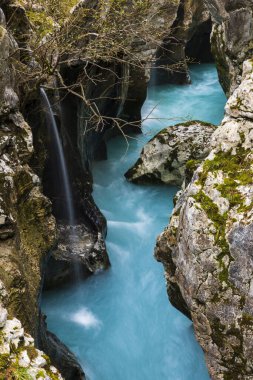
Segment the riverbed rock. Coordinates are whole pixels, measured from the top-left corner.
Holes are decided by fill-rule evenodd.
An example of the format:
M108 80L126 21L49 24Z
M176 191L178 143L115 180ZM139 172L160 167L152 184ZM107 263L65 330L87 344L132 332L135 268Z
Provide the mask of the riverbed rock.
M251 105L246 100L248 107L246 116L243 107L234 109L236 96L253 84L253 67L249 70L251 62L246 62L243 82L235 95L231 97L226 106L226 115L222 123L212 135L211 145L212 149L209 155L196 171L190 184L179 196L168 227L158 239L155 255L164 264L168 293L173 304L186 314L190 315L193 321L196 336L205 353L207 365L212 379L251 379L253 375L252 353L253 337L253 309L252 286L253 264L252 258L253 244L253 158L252 154L253 144L253 121L248 117L253 110Z
M54 249L48 263L45 278L44 286L46 289L58 286L60 284L78 278L86 277L90 274L99 272L108 268L110 264L106 249L105 243L101 233L95 234L83 224L73 226L65 225L58 225L58 243L56 249Z
M125 175L127 179L135 183L147 183L158 182L175 185L182 185L186 176L187 162L191 160L190 164L195 167L199 163L209 154L211 137L216 128L213 124L197 121L188 121L190 122L181 123L177 125L165 128L160 132L145 145L137 162Z

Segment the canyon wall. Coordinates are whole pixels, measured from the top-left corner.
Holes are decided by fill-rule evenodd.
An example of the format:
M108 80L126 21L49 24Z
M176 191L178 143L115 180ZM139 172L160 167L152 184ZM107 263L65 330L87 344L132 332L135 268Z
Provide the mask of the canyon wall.
M212 51L218 70L220 82L227 95L231 95L236 87L241 83L242 65L245 60L252 57L253 49L253 5L251 0L211 0L213 1L204 0L207 8L210 12L212 18L213 26L211 41L212 47Z
M227 94L231 95L226 106L226 115L221 125L214 133L211 140L212 152L194 174L189 186L178 194L175 208L168 227L158 239L155 255L164 264L168 294L172 304L186 315L192 318L196 336L204 350L209 371L212 379L249 379L253 376L252 359L252 321L253 316L251 284L252 278L252 196L252 98L251 93L253 73L252 60L244 60L252 57L252 1L207 1L206 6L210 12L213 22L211 42L213 55L216 62L221 84Z
M46 326L40 311L40 297L44 272L49 253L56 243L56 226L55 219L52 214L52 208L50 200L43 194L40 180L31 167L32 158L34 154L33 139L31 128L24 119L20 111L20 105L18 96L14 90L16 83L16 73L8 58L14 53L19 60L18 45L10 30L7 31L4 12L0 10L1 19L0 62L1 71L0 86L0 118L1 122L0 145L1 178L0 185L0 246L1 250L0 261L0 274L1 288L4 295L1 299L1 374L11 373L16 376L29 370L35 379L39 372L46 374L51 378L62 378L54 368L50 369L49 360L45 361L42 357L43 353L32 349L34 339L36 345L45 348L47 353L52 353L53 345L58 356L51 355L52 362L62 369L65 378L84 378L83 372L68 349L50 335L51 345L47 348L49 336L46 330ZM28 350L22 350L24 343L24 330L33 336L33 340L26 335L25 345ZM26 357L17 364L17 355L22 354ZM30 361L38 357L38 362L30 365ZM8 309L9 318L6 322L7 314ZM31 353L30 358L27 352Z
M253 67L251 61L245 61L241 84L227 102L226 115L221 125L214 133L211 140L212 152L194 174L191 182L185 191L180 192L169 226L158 239L156 250L156 258L164 264L169 296L173 305L192 318L196 335L205 353L208 366L212 379L250 379L253 373L252 360L253 305L252 294L252 213L253 209L252 154L253 135L251 90L253 85Z
M99 62L99 67L92 67L92 75L100 78L97 83L86 77L82 82L87 98L98 99L95 103L100 113L109 120L104 126L94 127L88 108L81 99L61 89L57 96L63 99L60 107L54 109L62 139L70 174L78 225L78 233L83 240L84 266L90 273L109 265L104 242L106 222L92 199L92 185L91 166L92 160L106 158L105 138L123 131L112 122L113 117L123 121L125 132L140 132L141 107L145 99L150 70L156 52L157 64L169 65L169 71L162 71L162 82L189 83L187 57L198 62L211 60L209 38L212 27L211 44L221 83L227 94L231 94L243 82L227 105L227 116L215 136L220 144L198 171L188 189L179 199L169 228L158 241L157 256L165 264L168 289L173 304L193 318L197 336L206 353L209 368L213 378L230 379L251 374L250 353L251 320L250 277L251 264L249 251L252 247L249 239L251 203L250 160L251 101L246 92L251 89L251 73L250 62L246 63L243 78L242 73L243 61L251 56L253 34L252 1L199 1L195 0L171 1L159 0L150 11L148 22L162 31L159 50L154 42L143 44L138 38L131 42L131 48L141 63L139 67L111 62ZM67 378L84 378L83 374L75 360L53 335L48 335L39 308L39 300L49 252L55 271L47 274L47 286L54 286L71 277L72 251L60 236L67 224L61 212L62 198L51 186L50 168L53 160L49 147L43 112L30 112L40 107L38 87L26 101L21 115L14 70L8 60L10 52L22 63L36 65L26 40L31 25L24 8L12 1L1 1L1 5L9 20L9 29L7 33L4 12L0 12L0 102L1 133L0 138L1 170L0 193L0 224L1 267L0 276L8 295L4 300L4 305L8 310L10 318L18 317L25 328L52 357L61 352L58 364L68 367L67 357L71 357ZM60 73L68 85L72 86L86 66L86 62L71 56L71 63L60 66ZM244 248L244 265L240 258L239 241ZM232 170L241 174L239 179L229 178ZM23 100L27 95L25 86L18 94ZM229 159L234 165L232 169L226 166ZM208 287L214 291L211 302ZM205 205L209 205L212 215L209 215ZM87 240L92 249L86 251ZM214 305L217 311L216 316L212 315ZM65 249L59 250L58 240ZM90 1L91 6L96 6L97 1ZM235 161L235 151L241 161ZM232 186L232 197L227 193ZM228 301L233 297L233 305Z

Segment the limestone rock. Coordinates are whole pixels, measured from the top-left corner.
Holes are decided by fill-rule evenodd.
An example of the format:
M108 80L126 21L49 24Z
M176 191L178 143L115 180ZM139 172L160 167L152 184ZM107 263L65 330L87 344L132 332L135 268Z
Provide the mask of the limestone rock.
M253 121L248 117L253 110L251 103L247 101L247 89L253 85L253 76L249 69L250 61L244 64L243 82L228 102L226 109L227 114L222 123L213 134L211 144L212 149L209 155L196 171L190 184L179 196L168 227L158 239L155 253L158 260L164 263L168 293L173 304L186 314L191 315L194 325L195 333L205 353L207 365L212 379L251 379L253 375L252 353L253 331L253 304L252 287L253 265L252 257L253 245L253 138ZM242 103L247 102L247 114L245 119L243 107L235 111L234 102L238 93L246 94L246 99L242 98Z
M0 301L8 311L10 318L6 320L6 312L0 307L0 334L4 336L3 345L0 338L0 352L6 365L11 365L13 353L15 364L19 360L26 365L27 361L26 353L18 359L15 355L22 345L29 347L38 344L39 338L42 333L46 336L46 331L42 331L39 318L40 313L39 300L42 287L42 276L48 253L55 244L56 240L56 226L52 211L51 202L42 192L40 180L31 167L31 159L34 152L32 130L19 110L19 104L18 97L14 90L15 82L13 75L13 68L10 64L9 56L16 43L11 33L11 25L22 21L23 10L17 11L12 8L13 2L6 2L4 9L10 11L12 22L8 22L8 32L5 28L4 18L1 10L0 15L2 24L0 28L0 170L0 266ZM65 363L68 362L68 370L70 373L73 366L78 367L75 357L65 348ZM38 373L36 364L29 374L25 372L28 379L30 374L36 380ZM59 365L61 364L61 356L56 352ZM24 334L24 329L35 338ZM85 378L79 366L81 375L78 379ZM14 30L16 34L20 31L17 26ZM16 15L22 19L15 20ZM56 361L55 357L51 357L52 361ZM71 356L71 362L66 359ZM15 376L10 374L6 378ZM58 341L58 349L60 345Z
M165 129L160 132L146 144L142 151L139 159L136 163L125 175L128 180L137 183L160 182L168 184L178 185L182 185L185 178L186 166L187 162L191 160L197 163L202 161L208 154L210 150L210 143L211 137L216 128L214 125L198 121L191 121L179 124Z
M51 366L49 358L41 351L34 347L34 341L32 337L25 333L20 321L15 318L13 319L7 319L7 312L0 303L0 316L1 320L0 331L0 372L1 378L12 378L33 379L35 380L39 378L51 380L63 380L63 378L55 367Z
M251 58L252 54L253 28L252 16L253 14L253 5L252 1L246 0L235 1L229 0L204 0L207 8L209 10L212 17L213 24L212 39L212 50L216 63L219 75L220 81L225 91L230 96L241 81L242 65L245 60Z
M58 243L57 248L53 250L46 273L44 287L49 288L54 287L69 280L73 280L76 276L85 277L92 273L107 269L110 265L103 237L100 232L97 234L88 229L83 223L75 226L63 225L58 225Z
M5 324L7 319L7 310L0 305L0 328L4 327Z
M162 44L157 53L157 66L164 66L168 69L159 69L155 76L156 84L173 83L181 83L185 84L190 82L190 75L188 67L188 61L201 62L208 62L212 61L210 45L210 34L212 26L209 12L204 1L202 0L184 0L178 5L177 16L170 28L167 28L167 34ZM171 4L166 6L170 8Z

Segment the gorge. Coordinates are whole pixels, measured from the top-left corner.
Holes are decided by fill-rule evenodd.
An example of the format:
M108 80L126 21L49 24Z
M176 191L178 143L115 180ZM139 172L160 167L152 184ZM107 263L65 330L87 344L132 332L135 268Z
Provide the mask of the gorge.
M177 379L251 379L252 375L252 174L252 43L253 39L252 2L247 0L162 0L158 2L125 0L49 1L1 0L0 5L0 168L0 379L128 379L132 378ZM138 162L148 167L145 185L127 183L123 176L128 170L134 175ZM171 212L170 222L156 242L155 257L164 264L167 290L172 305L192 320L197 343L190 322L167 302L160 265L153 258L156 237L167 224ZM54 135L46 128L48 114L41 105L41 87L46 108L50 112ZM215 64L221 86L229 98L223 119L225 99L217 80ZM177 188L172 184L183 185L172 203ZM193 141L198 141L198 148L192 150ZM64 166L65 176L59 173Z
M186 86L169 85L150 87L142 112L143 120L143 136L133 137L128 148L123 137L112 138L108 143L108 160L93 164L94 187L93 197L107 218L108 224L107 246L112 265L108 273L99 274L73 286L44 293L44 307L49 329L55 333L74 351L90 379L141 379L145 378L168 379L208 379L202 355L193 338L193 333L186 319L169 307L163 287L163 280L161 272L153 257L153 251L156 236L166 224L176 187L147 186L137 188L124 180L124 173L135 161L143 144L164 127L189 118L200 119L219 124L224 112L225 97L218 83L215 67L209 64L193 66L191 70L192 85ZM166 114L170 115L171 120L167 120ZM99 356L99 366L95 365ZM184 362L180 359L183 354ZM144 120L149 115L150 119Z

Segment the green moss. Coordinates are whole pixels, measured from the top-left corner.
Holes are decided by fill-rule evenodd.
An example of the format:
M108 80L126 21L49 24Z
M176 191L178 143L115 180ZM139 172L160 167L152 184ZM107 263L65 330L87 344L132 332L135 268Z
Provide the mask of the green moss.
M193 176L195 172L202 162L204 160L195 160L193 159L188 161L187 160L185 172L185 177L186 185L188 185L192 179Z
M27 368L20 367L17 360L13 362L11 359L9 354L4 354L0 355L0 380L8 380L6 379L15 380L31 380L33 379L31 375L29 375Z
M238 173L237 173L236 177L238 181L239 181L241 185L249 185L253 184L253 171L251 170L247 170L249 171Z
M41 371L38 372L36 376L36 379L39 379L41 376L41 378L45 378L45 372L41 370Z
M215 227L217 231L220 231L220 229L226 222L226 220L227 214L223 215L220 214L218 206L201 190L195 196L194 194L194 198L199 204L200 202L201 207L206 213L209 219L213 222Z
M239 205L243 204L243 199L242 195L237 189L237 188L239 184L238 182L231 178L225 178L222 184L216 186L217 190L221 193L222 197L226 198L229 201L230 207L233 207L239 204Z
M46 361L48 365L52 365L51 364L50 358L45 354L42 354L42 356Z
M187 161L186 165L186 169L193 171L197 170L196 169L202 161L200 160L190 159L192 160Z
M10 355L8 354L1 354L0 357L0 374L6 369L7 369L10 363ZM1 376L0 378L1 380Z
M27 6L27 3L23 5L27 8L26 13L30 21L35 28L36 33L38 37L43 38L47 34L53 32L55 25L62 25L66 20L70 14L70 10L78 3L78 0L56 0L52 1L42 0L37 0L36 2L38 6L42 7L37 9L39 10L35 10L31 7Z
M215 318L211 323L211 327L212 331L211 336L214 343L219 347L223 347L224 345L224 338L223 334L225 330L225 326L221 323L219 318Z
M50 18L45 12L38 12L32 10L28 11L27 10L27 15L30 21L36 29L36 33L41 40L45 35L46 35L53 32L54 26L54 21L51 16Z
M253 326L253 316L247 313L243 313L242 316L240 323L241 325L248 326Z
M30 375L29 374L27 369L22 367L20 367L17 365L11 368L12 373L12 377L9 378L12 378L14 380L33 380L33 377Z
M234 155L231 151L225 152L220 152L216 154L213 160L206 160L204 164L202 173L200 173L198 183L203 186L207 178L209 171L215 175L218 171L222 171L227 178L224 179L223 183L216 186L217 190L219 190L222 196L228 200L231 208L239 205L239 212L247 211L247 207L245 208L243 201L244 201L243 197L238 188L241 185L253 185L252 159L250 150L246 150L242 147L238 147Z
M194 198L201 206L201 207L206 213L208 217L213 223L216 230L215 240L215 244L220 247L220 253L217 258L220 268L219 279L221 283L224 282L228 285L228 270L223 261L223 258L227 255L231 261L233 260L230 254L229 250L229 246L226 239L225 232L226 227L227 213L221 215L217 205L202 191L201 191L195 195Z
M252 159L250 150L245 150L241 145L236 149L236 154L232 154L232 151L224 152L218 152L212 160L205 160L202 171L197 182L201 189L194 197L201 207L206 213L208 217L213 223L216 230L215 237L215 244L220 248L220 252L217 258L219 265L219 272L218 276L220 283L224 285L224 283L236 292L235 286L229 280L229 265L234 260L230 253L229 246L226 237L226 230L227 220L230 209L236 208L238 212L243 213L249 211L253 206L253 201L246 207L244 203L244 196L239 190L239 186L253 185ZM212 173L215 178L220 170L223 174L224 178L223 183L216 185L216 189L221 193L221 196L229 201L229 210L221 216L218 206L204 193L203 188L206 182L208 176ZM221 288L214 295L212 300L214 303L219 301ZM244 133L241 137L242 143L245 139ZM242 296L241 303L243 308L244 301ZM237 220L229 220L232 222ZM226 264L224 259L226 256Z
M239 97L237 97L236 100L236 104L232 106L229 107L232 109L240 109L240 108L242 104L242 99Z
M59 378L57 374L55 374L51 371L47 371L47 374L50 376L51 380L59 380Z

